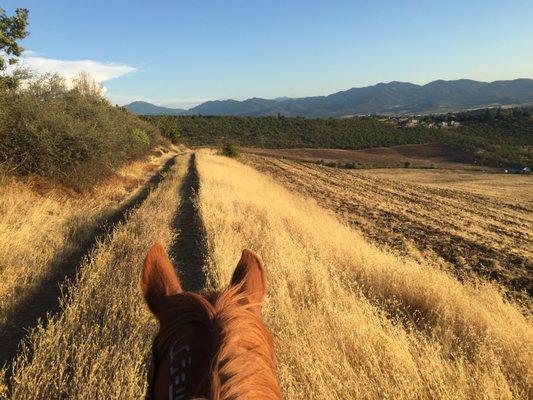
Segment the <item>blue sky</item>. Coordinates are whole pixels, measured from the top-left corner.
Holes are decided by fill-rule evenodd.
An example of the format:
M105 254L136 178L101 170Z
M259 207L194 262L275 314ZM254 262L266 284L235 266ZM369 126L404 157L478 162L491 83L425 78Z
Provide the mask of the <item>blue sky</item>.
M533 1L467 1L319 1L199 0L135 1L20 0L0 2L0 6L10 13L18 6L30 9L30 35L22 43L28 51L25 63L40 71L56 70L68 76L82 69L87 70L103 83L111 101L123 104L137 99L174 107L186 107L211 99L322 95L350 88L397 80L423 84L433 80L467 78L486 81L524 77L533 79Z

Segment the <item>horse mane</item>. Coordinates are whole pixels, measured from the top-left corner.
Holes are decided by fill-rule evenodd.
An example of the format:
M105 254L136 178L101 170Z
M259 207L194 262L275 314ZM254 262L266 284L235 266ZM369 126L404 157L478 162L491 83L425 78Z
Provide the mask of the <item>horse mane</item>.
M185 292L167 299L172 302L158 318L166 322L162 325L154 344L159 354L168 348L170 341L180 340L180 328L185 324L195 323L201 325L208 333L210 340L209 346L212 359L205 381L209 381L207 394L210 400L229 400L249 398L281 399L280 391L275 374L275 366L272 336L253 307L258 305L247 303L240 284L225 290L217 295L212 293L200 294Z

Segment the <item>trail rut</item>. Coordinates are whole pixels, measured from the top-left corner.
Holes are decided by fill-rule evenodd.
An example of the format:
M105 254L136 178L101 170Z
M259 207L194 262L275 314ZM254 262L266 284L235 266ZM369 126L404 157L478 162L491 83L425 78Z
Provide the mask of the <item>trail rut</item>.
M103 239L115 225L127 219L129 213L143 202L149 194L164 178L167 172L174 164L176 160L176 155L167 161L148 181L138 193L123 204L115 213L96 224L97 228L74 252L56 254L52 272L44 279L29 293L23 293L26 299L10 310L6 323L0 326L0 365L9 365L17 353L20 344L27 332L37 325L38 321L45 319L47 315L60 312L61 284L67 280L74 279L79 267L92 250L97 242ZM6 371L11 374L11 368Z
M189 160L188 171L180 189L181 203L177 211L173 224L173 228L179 232L171 248L171 255L177 265L181 281L185 290L190 291L201 291L205 286L206 281L203 269L206 255L205 236L205 230L197 208L197 197L199 190L199 178L196 166L196 156L193 152Z

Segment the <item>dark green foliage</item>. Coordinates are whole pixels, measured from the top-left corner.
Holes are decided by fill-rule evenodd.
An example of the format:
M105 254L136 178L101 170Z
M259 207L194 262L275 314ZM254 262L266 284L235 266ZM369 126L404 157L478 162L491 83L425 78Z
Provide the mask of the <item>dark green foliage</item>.
M80 189L89 187L98 180L110 174L119 166L127 161L146 154L161 138L156 128L138 118L122 108L110 105L98 92L98 87L87 82L87 78L80 77L74 89L67 89L62 79L57 76L51 75L39 79L24 89L0 91L0 163L8 163L11 170L20 175L35 173L60 183Z
M393 121L383 121L378 117L373 117L338 119L331 118L311 119L299 117L275 117L147 116L141 117L160 128L164 135L174 141L180 141L191 146L220 146L229 140L241 146L272 148L326 148L361 149L408 144L435 143L445 144L468 154L476 163L493 166L523 165L532 166L533 158L531 147L533 143L533 120L529 109L516 108L509 110L484 110L422 117L421 121L435 123L456 121L461 123L460 127L434 128L420 126L405 128L396 126Z
M445 121L455 120L462 124L458 129L445 129L441 141L455 148L465 151L471 155L476 163L487 165L504 167L514 165L529 166L533 165L533 120L530 108L520 108L504 109L499 108L441 115L436 117L426 117L426 119Z
M182 126L181 121L173 116L162 115L158 116L141 116L141 118L146 120L153 125L160 129L161 132L171 141L176 144L181 140L182 136Z
M233 158L238 157L238 156L240 152L237 146L233 143L227 142L222 148L222 155Z
M409 168L411 166L411 162L409 161L405 161L403 165L405 169L406 168Z
M437 140L438 132L428 129L416 128L404 129L393 127L374 118L337 119L331 118L324 119L261 117L218 117L184 116L143 116L143 118L160 128L163 134L172 140L176 138L191 146L200 146L204 145L219 146L227 141L231 141L241 146L276 148L297 148L301 147L359 149L381 146L431 142Z
M26 37L28 33L26 29L28 22L28 9L16 8L14 16L9 17L1 7L0 9L0 85L9 88L13 88L18 84L17 75L10 75L12 76L3 75L3 71L6 69L7 65L11 65L16 64L18 58L22 53L24 49L17 42Z

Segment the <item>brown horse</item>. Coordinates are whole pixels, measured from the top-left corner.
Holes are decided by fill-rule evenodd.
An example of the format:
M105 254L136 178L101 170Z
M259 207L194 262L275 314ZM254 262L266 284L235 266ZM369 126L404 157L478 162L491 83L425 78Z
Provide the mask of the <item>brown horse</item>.
M142 289L149 308L159 321L159 331L154 341L152 366L149 380L148 399L162 399L177 400L195 398L206 398L215 400L232 399L281 399L281 394L276 377L272 335L262 322L260 315L266 287L264 270L261 261L252 251L244 250L232 277L230 286L219 293L195 293L183 291L179 280L162 246L156 243L150 250L145 260L141 280Z

